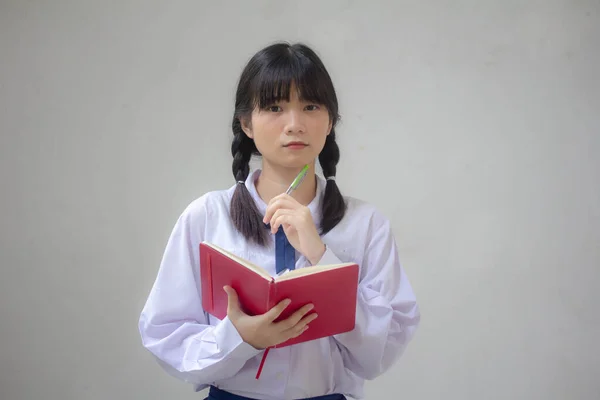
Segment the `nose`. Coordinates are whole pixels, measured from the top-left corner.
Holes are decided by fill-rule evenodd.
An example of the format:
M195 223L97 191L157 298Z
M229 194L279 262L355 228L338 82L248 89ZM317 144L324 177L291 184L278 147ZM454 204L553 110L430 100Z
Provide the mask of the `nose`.
M305 128L302 113L294 109L288 111L286 123L285 128L285 133L290 134L305 133Z

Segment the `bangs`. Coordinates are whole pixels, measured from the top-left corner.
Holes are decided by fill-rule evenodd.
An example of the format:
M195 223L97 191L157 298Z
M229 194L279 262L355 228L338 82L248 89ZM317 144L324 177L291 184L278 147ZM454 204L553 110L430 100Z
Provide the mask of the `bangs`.
M312 60L297 53L288 52L288 53L273 60L262 68L255 77L250 89L253 105L261 110L279 101L289 101L292 88L295 87L297 94L301 101L310 102L325 106L332 113L337 112L336 107L337 101L334 88L330 78L326 70Z

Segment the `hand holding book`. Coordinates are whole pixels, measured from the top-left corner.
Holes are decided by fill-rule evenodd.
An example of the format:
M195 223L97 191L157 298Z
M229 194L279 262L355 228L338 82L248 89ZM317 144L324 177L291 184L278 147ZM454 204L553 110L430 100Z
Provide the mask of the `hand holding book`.
M266 312L266 313L253 316L247 314L242 310L237 293L234 289L229 286L223 286L228 298L227 315L234 326L244 341L257 349L264 349L272 347L299 336L307 330L309 326L308 324L317 318L317 313L312 313L307 315L313 308L313 304L308 304L302 307L287 318L280 321L276 322L283 312L292 302L288 299L283 300Z

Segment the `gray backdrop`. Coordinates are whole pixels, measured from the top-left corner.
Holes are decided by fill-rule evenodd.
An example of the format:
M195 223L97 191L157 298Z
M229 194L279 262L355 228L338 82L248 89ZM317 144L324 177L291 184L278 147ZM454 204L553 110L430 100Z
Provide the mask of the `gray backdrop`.
M510 399L592 399L598 396L600 364L598 295L600 254L600 122L600 3L596 1L195 1L0 1L0 266L0 400L201 399L190 387L165 375L140 344L136 321L155 276L169 232L183 207L206 191L233 185L229 145L234 86L245 61L257 50L275 40L305 41L319 52L338 86L343 121L338 131L342 155L337 180L345 193L373 202L392 219L405 265L424 313L421 328L402 361L383 377L367 384L367 399L479 400Z

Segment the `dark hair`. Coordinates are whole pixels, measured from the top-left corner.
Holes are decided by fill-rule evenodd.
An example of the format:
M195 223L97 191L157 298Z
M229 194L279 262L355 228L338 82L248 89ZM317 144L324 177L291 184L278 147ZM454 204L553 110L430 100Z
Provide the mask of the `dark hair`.
M246 181L250 170L249 165L252 155L260 155L253 140L246 135L242 129L241 120L250 118L253 110L257 107L261 109L281 100L289 101L291 87L294 83L301 99L323 105L327 108L332 124L332 129L318 158L325 177L335 177L337 164L340 157L340 151L335 139L335 126L339 119L337 96L331 79L324 65L316 53L304 44L277 43L262 49L251 58L241 74L236 93L235 108L232 124L233 136L231 151L233 157L232 170L236 182ZM249 192L244 184L237 184L230 206L230 213L235 227L245 238L261 245L266 244L268 231L263 224L261 216ZM321 234L327 233L340 222L346 211L345 201L334 180L328 178L322 203Z

